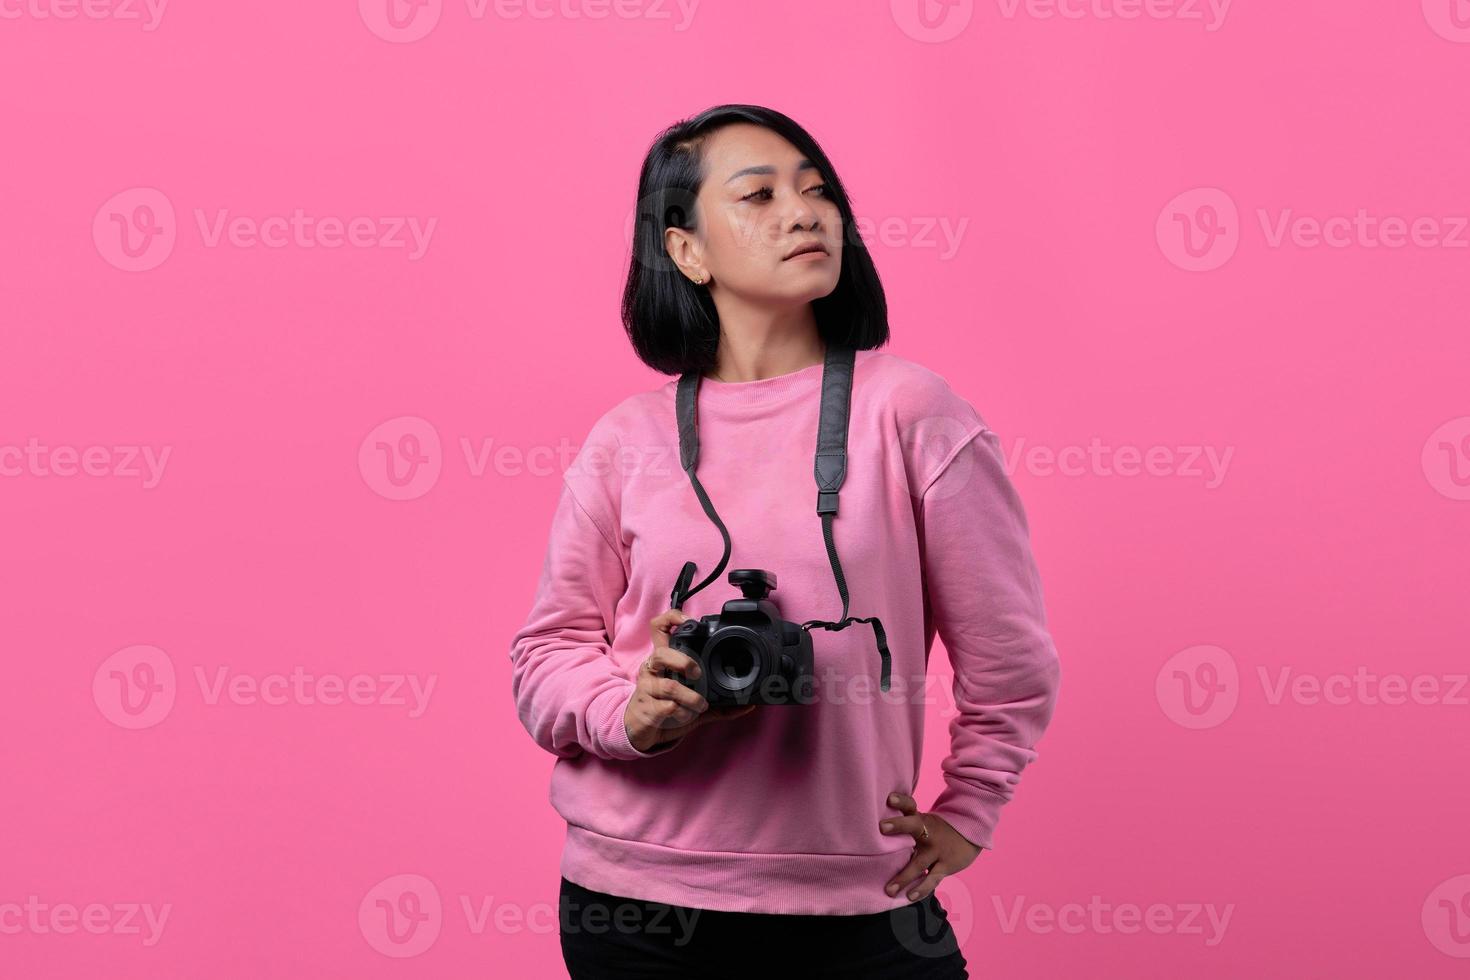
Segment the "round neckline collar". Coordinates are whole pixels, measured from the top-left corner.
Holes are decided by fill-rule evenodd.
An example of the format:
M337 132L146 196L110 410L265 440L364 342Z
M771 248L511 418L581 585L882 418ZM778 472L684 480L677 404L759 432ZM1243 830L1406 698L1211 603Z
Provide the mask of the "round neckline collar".
M819 401L826 359L822 362L774 377L741 382L724 382L700 376L697 390L697 414L701 415L706 411L722 417L762 417L793 402L808 400L815 406ZM855 369L859 368L873 351L859 349L855 354ZM666 385L670 398L674 396L678 382L677 377Z
M821 379L826 360L818 363L783 374L765 378L746 381L728 382L701 376L700 381L701 393L708 391L719 397L741 397L747 395L780 391L801 384L811 378Z

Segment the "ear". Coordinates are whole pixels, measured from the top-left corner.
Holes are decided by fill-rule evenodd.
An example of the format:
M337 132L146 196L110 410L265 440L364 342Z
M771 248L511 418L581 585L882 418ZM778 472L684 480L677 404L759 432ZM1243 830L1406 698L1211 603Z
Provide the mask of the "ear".
M686 276L697 277L702 267L702 255L699 245L692 232L675 227L665 228L664 239L665 250L673 262Z

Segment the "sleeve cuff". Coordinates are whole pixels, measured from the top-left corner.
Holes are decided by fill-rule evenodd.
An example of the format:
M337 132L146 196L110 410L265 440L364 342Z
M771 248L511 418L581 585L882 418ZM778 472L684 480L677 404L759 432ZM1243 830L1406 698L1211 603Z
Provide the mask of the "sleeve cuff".
M599 696L589 706L589 721L599 750L596 754L603 758L618 760L632 760L664 755L682 742L682 736L672 741L658 743L647 752L639 750L630 743L624 718L627 707L636 692L636 685L629 681L626 686L615 688Z
M957 831L970 842L980 848L993 850L994 829L998 821L1000 811L1008 799L981 790L963 797L948 787L928 810L942 817Z

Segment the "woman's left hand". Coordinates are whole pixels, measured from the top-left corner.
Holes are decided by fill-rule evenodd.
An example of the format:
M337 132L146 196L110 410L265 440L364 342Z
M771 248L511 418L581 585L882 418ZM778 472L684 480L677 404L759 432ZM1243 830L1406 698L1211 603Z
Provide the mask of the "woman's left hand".
M928 896L943 877L968 867L978 856L983 849L973 844L956 830L941 816L928 812L919 812L913 797L896 792L887 798L888 806L901 811L903 816L885 818L880 824L880 832L889 835L911 835L916 841L915 851L903 869L886 884L885 891L892 897L900 888L918 879L906 896L912 902Z

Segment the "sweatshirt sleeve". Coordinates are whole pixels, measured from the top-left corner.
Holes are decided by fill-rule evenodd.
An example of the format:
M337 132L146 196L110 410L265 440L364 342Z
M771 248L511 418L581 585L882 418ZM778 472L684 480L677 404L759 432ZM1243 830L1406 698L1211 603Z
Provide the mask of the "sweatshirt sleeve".
M585 752L606 760L632 760L664 754L678 744L678 739L647 753L632 747L623 719L636 685L615 663L610 651L615 608L627 588L622 557L564 478L530 615L511 641L511 685L519 719L540 747L567 759Z
M931 808L975 845L989 849L1002 806L1010 800L1024 767L1036 757L1035 747L1052 717L1060 680L1060 663L1046 624L1041 583L1031 551L1026 517L1020 500L1003 467L1003 457L997 436L982 422L959 441L922 492L920 514L925 586L933 622L953 666L957 714L950 722L951 749L941 764L945 786Z

